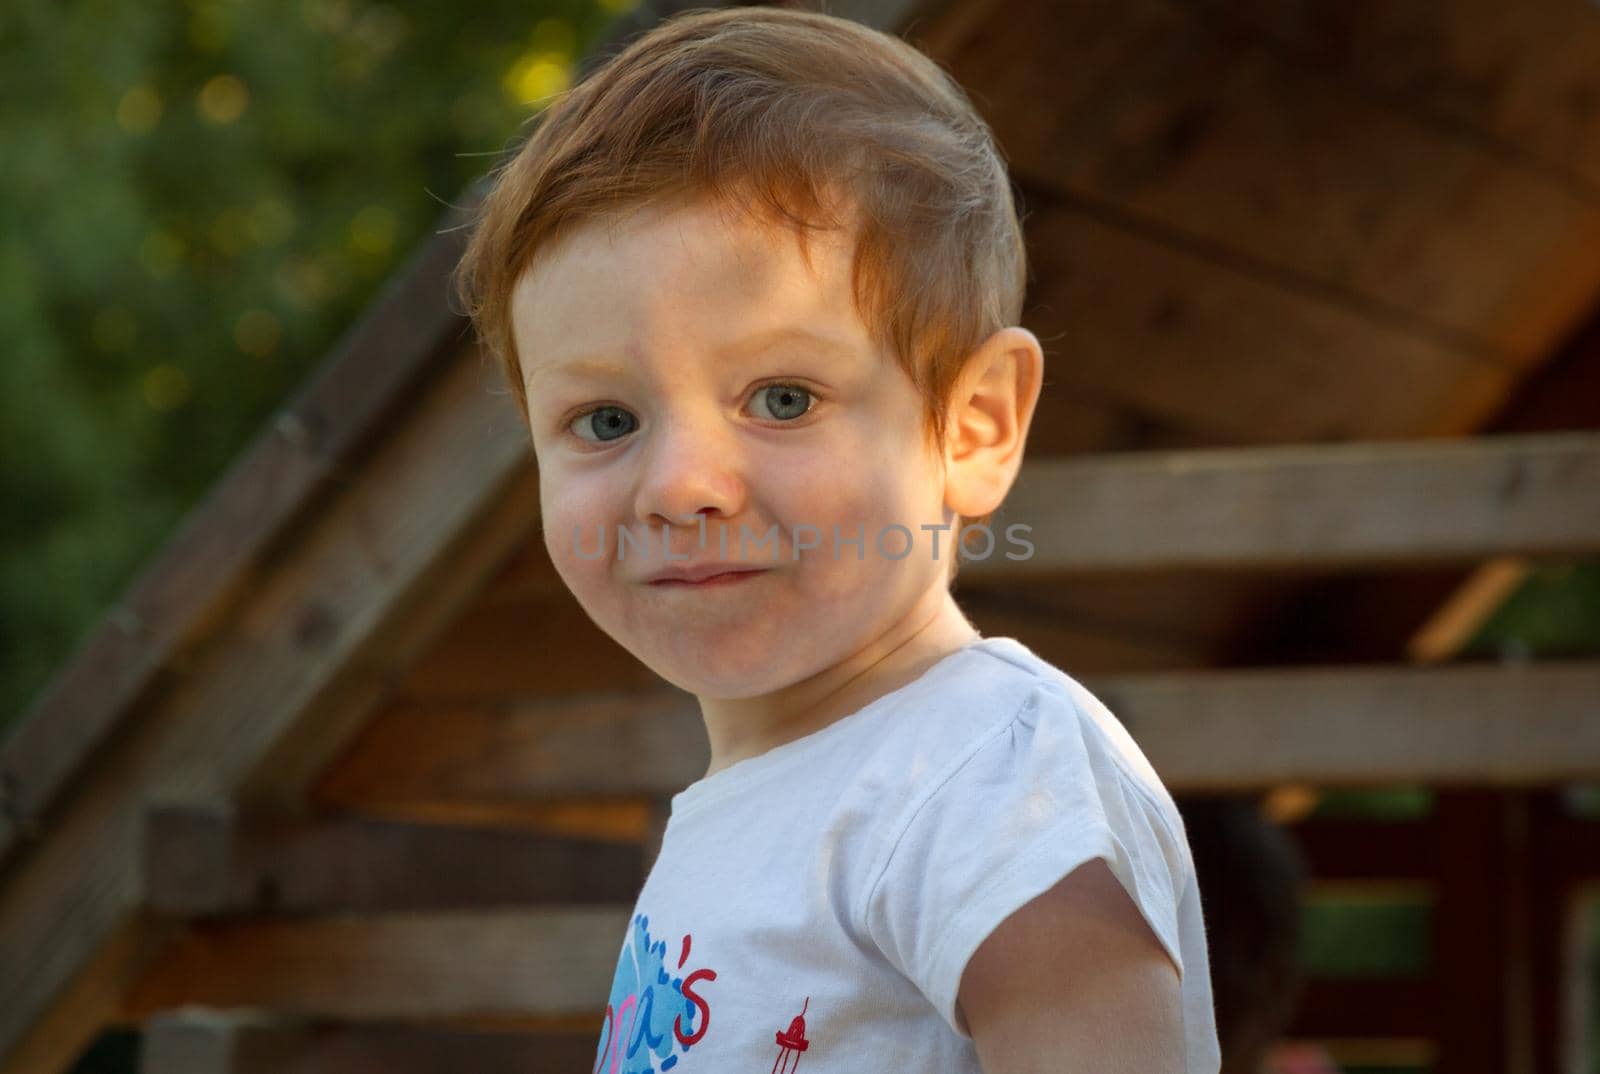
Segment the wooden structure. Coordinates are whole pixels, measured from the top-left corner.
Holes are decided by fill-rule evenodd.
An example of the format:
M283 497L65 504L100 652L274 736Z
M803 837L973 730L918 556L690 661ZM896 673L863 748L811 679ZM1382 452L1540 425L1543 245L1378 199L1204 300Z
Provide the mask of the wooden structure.
M1037 559L970 565L959 594L984 633L1016 635L1106 697L1178 795L1406 783L1440 790L1428 819L1376 828L1321 822L1293 825L1317 882L1421 885L1434 898L1432 972L1418 980L1311 981L1291 1032L1355 1052L1381 1044L1445 1074L1483 1069L1545 1074L1575 1070L1573 905L1600 877L1596 825L1566 812L1561 785L1600 777L1600 662L1466 666L1449 658L1534 558L1600 554L1600 328L1600 10L1579 0L1382 6L1200 0L888 0L828 6L913 39L967 85L1007 153L1024 200L1034 278L1026 322L1047 342L1047 381L1023 478L1005 514L1032 523ZM0 1072L58 1074L105 1025L142 1024L148 1071L562 1070L588 1065L625 918L658 838L663 799L701 774L707 757L692 700L666 687L595 630L557 580L537 540L537 478L519 417L447 304L444 283L462 239L450 217L227 475L0 747ZM600 55L676 5L655 3L620 22Z

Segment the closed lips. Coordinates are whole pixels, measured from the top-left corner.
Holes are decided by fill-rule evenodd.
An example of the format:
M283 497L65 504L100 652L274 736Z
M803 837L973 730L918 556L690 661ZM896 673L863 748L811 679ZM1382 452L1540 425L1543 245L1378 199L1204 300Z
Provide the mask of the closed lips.
M651 584L702 584L710 581L733 580L762 573L764 569L740 568L718 565L687 571L665 572L650 579Z

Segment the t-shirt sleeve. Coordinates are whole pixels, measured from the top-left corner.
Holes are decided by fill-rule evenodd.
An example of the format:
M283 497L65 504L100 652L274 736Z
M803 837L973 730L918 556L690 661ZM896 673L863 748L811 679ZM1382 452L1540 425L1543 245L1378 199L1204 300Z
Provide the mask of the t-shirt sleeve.
M971 1038L955 1011L961 978L970 956L1004 919L1090 859L1102 858L1128 892L1182 976L1178 909L1192 868L1176 810L1142 757L1130 761L1126 753L1138 750L1119 723L1112 734L1078 699L1056 683L1040 683L1029 692L1019 711L964 748L912 798L908 814L864 900L863 923L867 936L929 999L956 1033Z

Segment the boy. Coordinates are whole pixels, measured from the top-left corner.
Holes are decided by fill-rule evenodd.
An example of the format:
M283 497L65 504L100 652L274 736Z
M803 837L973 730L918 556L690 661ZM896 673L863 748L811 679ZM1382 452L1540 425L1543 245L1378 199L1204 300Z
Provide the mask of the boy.
M544 537L558 572L596 623L659 675L698 697L712 750L707 774L673 797L671 815L623 944L597 1050L595 1072L808 1070L843 1072L1216 1072L1219 1062L1199 896L1179 813L1126 730L1082 686L1011 638L980 638L950 595L960 533L979 537L1016 477L1043 374L1039 340L1019 326L1026 260L1004 165L965 96L931 61L897 39L821 13L747 8L686 12L641 37L552 106L487 196L461 267L461 293L487 347L503 360L539 460Z

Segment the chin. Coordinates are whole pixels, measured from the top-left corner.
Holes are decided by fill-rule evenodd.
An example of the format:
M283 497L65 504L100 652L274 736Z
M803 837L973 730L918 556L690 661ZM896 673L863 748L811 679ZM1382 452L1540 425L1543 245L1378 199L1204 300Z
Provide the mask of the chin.
M759 696L775 689L757 669L746 667L712 666L705 662L689 662L680 658L635 652L635 656L656 674L676 688L699 697L709 697L723 699L741 699Z
M771 647L774 643L760 632L746 632L740 641L721 644L712 639L700 639L691 644L668 649L655 648L648 652L632 649L639 659L669 683L696 696L733 700L757 697L779 690L801 676L788 676L780 661L776 660Z

